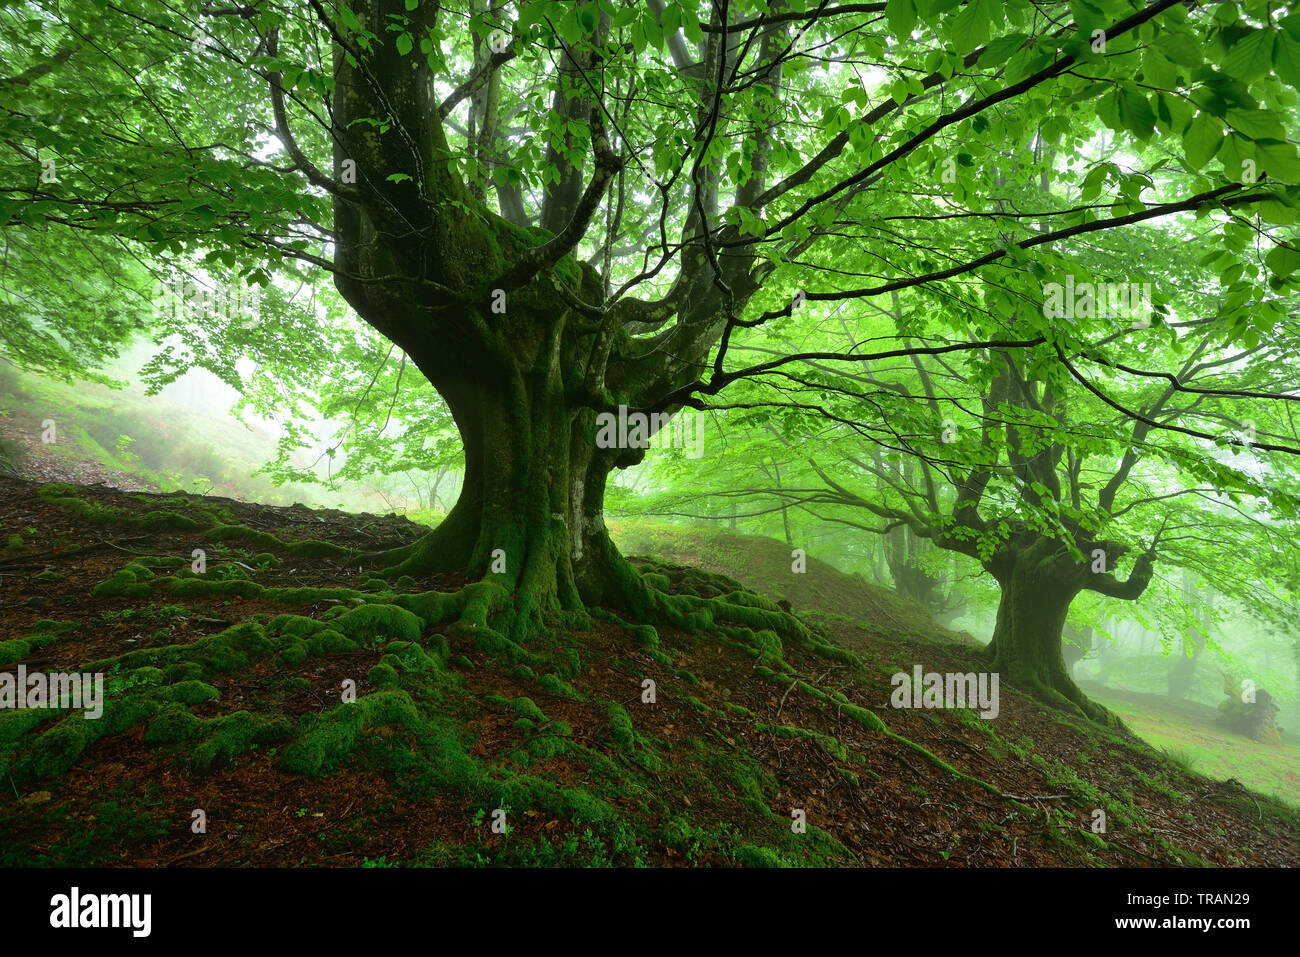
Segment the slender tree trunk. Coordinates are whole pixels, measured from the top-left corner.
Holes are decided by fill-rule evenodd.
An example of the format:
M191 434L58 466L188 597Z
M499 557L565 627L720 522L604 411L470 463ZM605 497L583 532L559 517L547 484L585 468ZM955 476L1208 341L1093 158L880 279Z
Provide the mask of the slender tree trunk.
M1089 626L1074 626L1067 622L1064 634L1071 639L1063 644L1063 655L1068 671L1073 679L1075 665L1085 656L1092 646L1093 627Z

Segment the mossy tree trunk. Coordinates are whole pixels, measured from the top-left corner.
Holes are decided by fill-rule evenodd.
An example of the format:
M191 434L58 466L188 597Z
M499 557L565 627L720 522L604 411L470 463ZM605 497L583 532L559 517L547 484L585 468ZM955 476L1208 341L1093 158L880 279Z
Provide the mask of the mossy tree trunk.
M1063 633L1071 602L1085 588L1119 598L1136 599L1145 589L1151 574L1151 556L1140 556L1129 579L1120 582L1110 571L1094 571L1090 561L1079 561L1059 542L1040 537L1026 539L998 550L985 567L999 583L1001 593L993 637L985 651L993 669L1014 686L1053 706L1114 726L1120 722L1110 711L1088 699L1075 683L1063 655ZM1110 554L1120 554L1123 550L1111 543ZM1085 547L1085 556L1094 550Z
M424 577L441 572L461 571L502 584L513 596L516 616L533 624L553 611L581 611L587 604L604 603L630 611L640 610L639 577L609 540L602 503L611 470L640 461L642 449L598 448L596 412L573 396L565 381L565 370L580 366L579 349L563 347L560 317L539 341L544 347L520 350L521 339L498 342L499 350L484 350L473 363L453 371L437 350L411 351L416 363L448 402L460 434L465 456L465 474L461 496L442 523L413 546L390 554L393 573ZM562 305L556 302L552 315L564 317Z

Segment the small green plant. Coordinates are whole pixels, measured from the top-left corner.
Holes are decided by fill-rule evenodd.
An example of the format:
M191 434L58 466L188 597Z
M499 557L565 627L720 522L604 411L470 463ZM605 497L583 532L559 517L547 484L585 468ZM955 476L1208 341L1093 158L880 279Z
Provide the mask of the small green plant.
M130 451L130 447L134 443L134 439L130 436L125 434L120 434L117 439L114 446L114 453L118 460L124 464L133 464L138 460L138 456Z
M1190 750L1181 748L1167 747L1162 750L1163 756L1171 763L1190 773L1194 770L1198 757Z

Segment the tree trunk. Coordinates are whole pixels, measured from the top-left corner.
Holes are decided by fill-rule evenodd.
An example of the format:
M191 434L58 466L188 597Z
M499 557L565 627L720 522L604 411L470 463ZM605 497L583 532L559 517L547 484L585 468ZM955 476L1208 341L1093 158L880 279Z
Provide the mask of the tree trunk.
M1073 679L1075 665L1086 656L1092 646L1093 626L1080 626L1072 625L1067 622L1064 633L1070 640L1063 644L1063 655L1068 671Z
M458 571L501 584L512 595L513 638L524 634L548 612L581 612L587 604L604 603L630 611L644 611L640 578L610 541L604 522L603 501L608 473L616 466L632 464L644 454L642 450L596 447L597 425L595 412L571 405L563 393L559 354L529 372L497 368L491 382L478 378L447 379L431 368L429 376L452 412L464 448L465 470L460 496L444 521L413 545L384 554L394 573L420 577Z
M1071 603L1081 588L1073 563L1059 561L1054 544L1041 539L1027 548L1018 549L991 569L1002 588L993 638L986 651L994 669L1018 689L1067 712L1079 714L1108 725L1117 725L1119 720L1106 709L1089 700L1075 684L1065 664L1062 648L1063 630Z

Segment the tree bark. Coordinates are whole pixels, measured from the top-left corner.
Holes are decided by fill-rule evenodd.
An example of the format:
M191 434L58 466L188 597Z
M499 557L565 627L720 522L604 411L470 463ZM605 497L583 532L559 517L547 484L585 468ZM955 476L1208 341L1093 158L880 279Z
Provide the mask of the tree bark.
M1073 681L1065 662L1062 649L1063 631L1071 602L1082 589L1087 567L1062 556L1058 544L1042 538L1025 548L1006 549L989 568L1002 587L994 633L986 653L996 671L1018 689L1056 707L1108 725L1119 725L1118 719L1105 708L1089 700Z
M598 448L596 414L566 398L562 380L564 358L557 350L528 369L497 363L490 381L477 377L451 379L431 361L426 372L451 409L465 452L465 476L460 497L443 522L413 545L384 554L394 573L421 577L456 571L502 584L511 594L519 630L538 622L544 613L582 610L588 604L604 603L630 611L644 611L639 577L610 541L604 521L603 499L610 470L639 461L644 450Z

